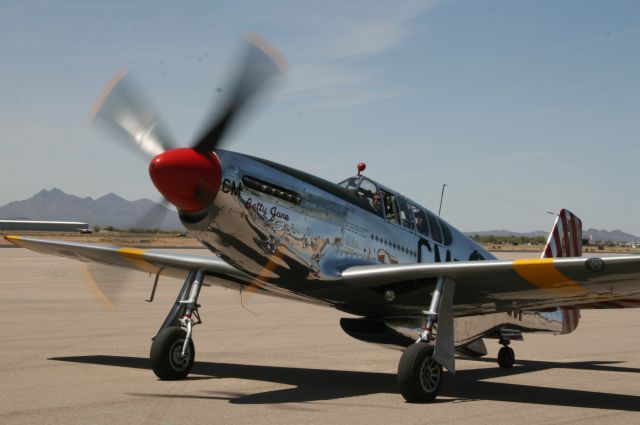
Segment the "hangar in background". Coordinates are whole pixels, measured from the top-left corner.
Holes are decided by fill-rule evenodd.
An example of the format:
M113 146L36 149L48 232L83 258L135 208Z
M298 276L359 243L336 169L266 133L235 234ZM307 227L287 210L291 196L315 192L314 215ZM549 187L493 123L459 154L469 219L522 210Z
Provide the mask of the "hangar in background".
M88 223L79 222L57 221L44 221L22 220L0 220L0 231L6 230L29 231L49 231L72 232L89 232L89 227Z

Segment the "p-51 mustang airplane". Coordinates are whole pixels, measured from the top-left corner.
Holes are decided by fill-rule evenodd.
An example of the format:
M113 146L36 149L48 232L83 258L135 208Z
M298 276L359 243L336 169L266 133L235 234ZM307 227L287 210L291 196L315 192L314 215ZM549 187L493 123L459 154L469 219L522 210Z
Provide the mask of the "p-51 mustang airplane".
M177 148L169 141L156 115L133 92L127 79L119 78L109 85L97 108L96 118L122 134L138 149L153 156L149 168L151 179L163 196L176 207L184 227L216 256L197 256L8 236L9 242L39 252L136 269L155 274L186 278L175 303L153 340L150 354L152 369L160 379L184 379L191 371L195 356L192 328L199 323L198 298L202 287L216 285L239 289L250 287L268 294L324 305L361 317L341 319L342 330L360 340L403 349L398 368L398 383L405 400L418 402L435 399L443 382L443 367L455 374L455 353L477 357L487 354L483 338L496 338L502 346L497 357L500 367L511 368L516 357L508 342L522 338L522 332L570 333L577 327L580 307L640 306L640 257L581 258L581 221L567 210L560 211L541 260L499 261L479 245L433 213L395 191L361 174L365 164L358 165L358 175L337 184L273 162L219 148L228 129L251 99L278 75L283 63L273 49L254 37L248 44L247 56L221 114L190 148Z

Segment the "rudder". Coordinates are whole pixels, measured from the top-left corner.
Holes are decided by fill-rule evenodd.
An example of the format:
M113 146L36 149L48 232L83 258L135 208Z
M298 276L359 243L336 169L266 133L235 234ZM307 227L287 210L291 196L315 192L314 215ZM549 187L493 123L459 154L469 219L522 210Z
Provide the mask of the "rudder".
M542 258L582 257L582 221L567 209L562 209L559 213L552 230L549 235L545 248L542 254ZM562 333L567 334L572 332L577 328L580 317L580 307L562 307L559 309L562 313L563 321L563 328Z
M582 221L567 209L562 209L558 215L553 228L548 237L546 245L541 258L582 257Z

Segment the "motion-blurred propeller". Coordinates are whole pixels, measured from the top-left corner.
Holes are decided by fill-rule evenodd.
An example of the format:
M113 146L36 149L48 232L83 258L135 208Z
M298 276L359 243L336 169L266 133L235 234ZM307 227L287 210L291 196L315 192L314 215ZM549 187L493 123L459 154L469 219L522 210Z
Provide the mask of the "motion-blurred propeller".
M207 207L216 196L220 183L220 163L212 151L222 146L232 126L237 124L239 117L246 112L252 101L268 87L285 69L286 63L280 54L264 40L254 34L246 38L243 55L231 79L230 89L219 109L203 127L205 131L187 148L178 148L166 127L147 99L131 78L124 73L118 74L104 89L90 115L91 120L152 159L149 169L153 182L166 199L184 213L195 212ZM102 278L90 278L97 289ZM117 295L112 291L105 299L110 299ZM158 210L154 209L148 214L157 216Z
M264 40L256 35L249 35L247 41L244 57L235 74L235 81L230 85L231 89L227 98L224 102L217 118L213 121L192 146L197 152L209 152L220 146L230 127L248 105L250 100L263 91L286 67L286 62L280 54Z
M133 80L124 73L119 73L104 89L89 117L96 123L103 126L116 133L119 138L123 137L141 151L149 156L154 156L177 146L159 116ZM243 57L233 76L227 96L220 108L220 113L214 114L215 118L205 125L202 134L190 147L201 153L209 152L220 146L232 125L255 97L266 89L282 72L286 67L286 63L280 54L264 40L256 35L248 35L246 41Z
M113 134L118 139L123 139L129 142L129 146L134 146L148 157L152 157L176 146L171 136L160 118L142 92L134 82L130 76L123 72L118 74L107 84L93 108L90 114L90 120Z

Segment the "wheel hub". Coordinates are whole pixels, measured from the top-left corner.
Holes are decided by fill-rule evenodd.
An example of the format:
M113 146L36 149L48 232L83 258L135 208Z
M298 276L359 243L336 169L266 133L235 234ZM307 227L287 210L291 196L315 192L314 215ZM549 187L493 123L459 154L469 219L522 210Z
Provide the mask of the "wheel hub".
M440 378L440 369L439 365L432 357L428 357L422 364L420 371L420 381L423 388L426 392L431 393L437 389Z
M192 354L188 346L187 349L186 356L182 356L182 348L184 343L184 339L179 339L174 341L170 349L170 361L171 365L176 371L180 371L185 370L188 366L189 362L189 358Z

